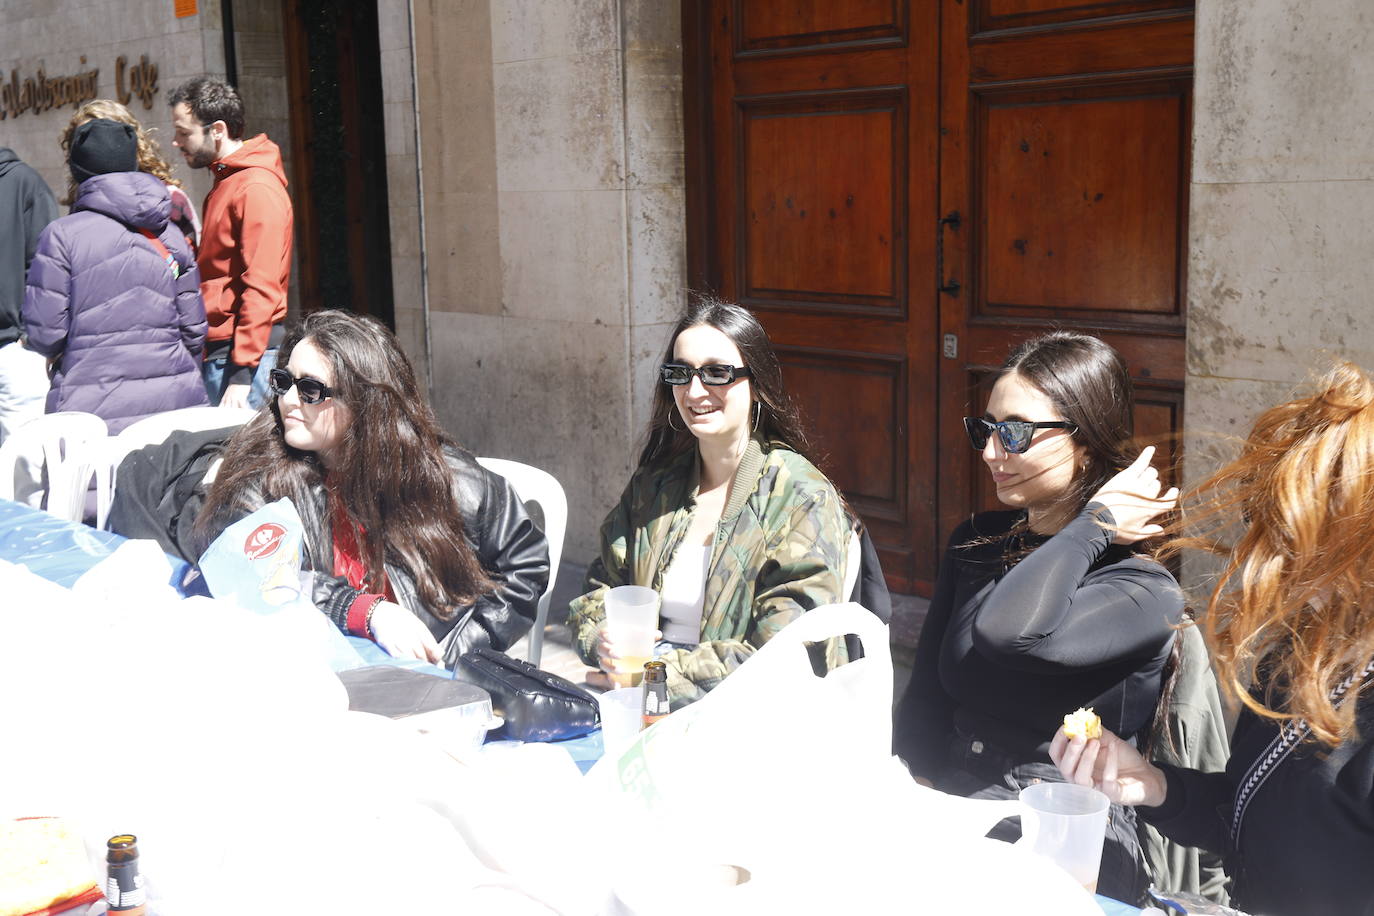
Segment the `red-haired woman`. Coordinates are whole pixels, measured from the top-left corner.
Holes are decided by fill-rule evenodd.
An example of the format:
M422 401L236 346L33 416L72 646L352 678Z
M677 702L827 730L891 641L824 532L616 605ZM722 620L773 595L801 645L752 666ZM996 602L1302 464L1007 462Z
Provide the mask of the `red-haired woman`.
M1066 778L1098 787L1114 801L1135 806L1143 818L1173 840L1226 854L1235 905L1275 916L1374 913L1374 665L1374 381L1353 365L1343 363L1322 379L1315 393L1261 414L1239 457L1202 484L1183 522L1193 534L1165 545L1167 550L1198 546L1228 557L1211 595L1203 622L1222 686L1243 704L1225 773L1206 773L1148 762L1110 731L1095 741L1055 734L1050 753ZM1234 545L1222 546L1226 535L1235 533Z

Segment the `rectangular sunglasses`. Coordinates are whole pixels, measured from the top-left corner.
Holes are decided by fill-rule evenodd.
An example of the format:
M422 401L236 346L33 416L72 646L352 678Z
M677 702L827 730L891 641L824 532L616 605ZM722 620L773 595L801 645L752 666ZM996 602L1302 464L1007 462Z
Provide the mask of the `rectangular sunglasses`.
M307 377L295 378L285 369L275 368L269 371L269 387L273 396L280 397L286 394L294 385L297 389L301 402L307 404L317 404L334 395L333 390L317 379Z
M711 364L700 367L693 367L679 363L665 363L660 368L661 382L673 386L688 385L694 375L700 378L705 386L722 386L730 384L738 378L751 376L750 370L742 365L738 367L726 364Z
M995 431L1005 451L1012 454L1024 453L1030 446L1036 430L1050 428L1077 431L1076 425L1066 421L1054 421L1036 422L1013 420L994 422L978 417L965 417L963 422L970 441L975 450L982 451L986 446L991 434Z

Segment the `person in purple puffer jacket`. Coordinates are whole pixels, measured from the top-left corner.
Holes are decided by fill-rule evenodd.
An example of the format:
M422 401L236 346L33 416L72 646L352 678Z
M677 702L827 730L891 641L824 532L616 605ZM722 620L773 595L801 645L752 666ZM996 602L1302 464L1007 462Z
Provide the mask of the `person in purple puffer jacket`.
M146 415L209 403L199 369L207 325L195 260L181 231L169 225L170 201L168 186L152 175L138 171L136 130L129 125L97 118L75 128L68 152L68 166L79 187L70 214L53 222L42 232L29 273L23 314L29 347L48 357L52 384L46 403L47 412L70 410L94 413L106 421L112 435Z

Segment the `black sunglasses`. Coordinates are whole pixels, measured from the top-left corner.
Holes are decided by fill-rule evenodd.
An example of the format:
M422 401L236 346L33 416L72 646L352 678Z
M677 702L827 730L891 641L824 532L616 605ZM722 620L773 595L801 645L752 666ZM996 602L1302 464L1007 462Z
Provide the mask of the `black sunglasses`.
M293 386L297 389L301 402L307 404L317 404L334 395L333 389L316 379L308 377L294 378L286 369L276 368L269 371L269 387L272 394L277 397L284 396Z
M1075 424L1064 421L1034 422L1015 420L992 422L982 418L972 417L965 417L963 422L971 444L976 450L983 451L994 430L1006 452L1013 454L1024 453L1030 446L1036 429L1066 429L1076 433L1077 429Z
M700 367L693 367L678 363L665 363L660 368L661 382L673 386L688 385L694 375L700 378L705 386L722 386L730 384L738 378L751 376L750 370L743 366L738 367L724 364L711 364Z

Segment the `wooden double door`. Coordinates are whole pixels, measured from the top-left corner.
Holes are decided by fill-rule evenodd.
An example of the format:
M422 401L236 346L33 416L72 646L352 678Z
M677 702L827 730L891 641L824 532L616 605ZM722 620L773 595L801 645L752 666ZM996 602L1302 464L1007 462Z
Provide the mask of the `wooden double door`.
M684 0L689 272L692 285L743 303L760 317L778 348L788 388L803 407L828 472L871 528L890 584L899 591L930 594L944 538L968 512L993 504L978 457L965 440L960 418L982 412L989 375L1018 341L1057 327L1098 333L1124 353L1137 387L1136 435L1163 438L1178 428L1182 404L1194 4L1172 0Z

